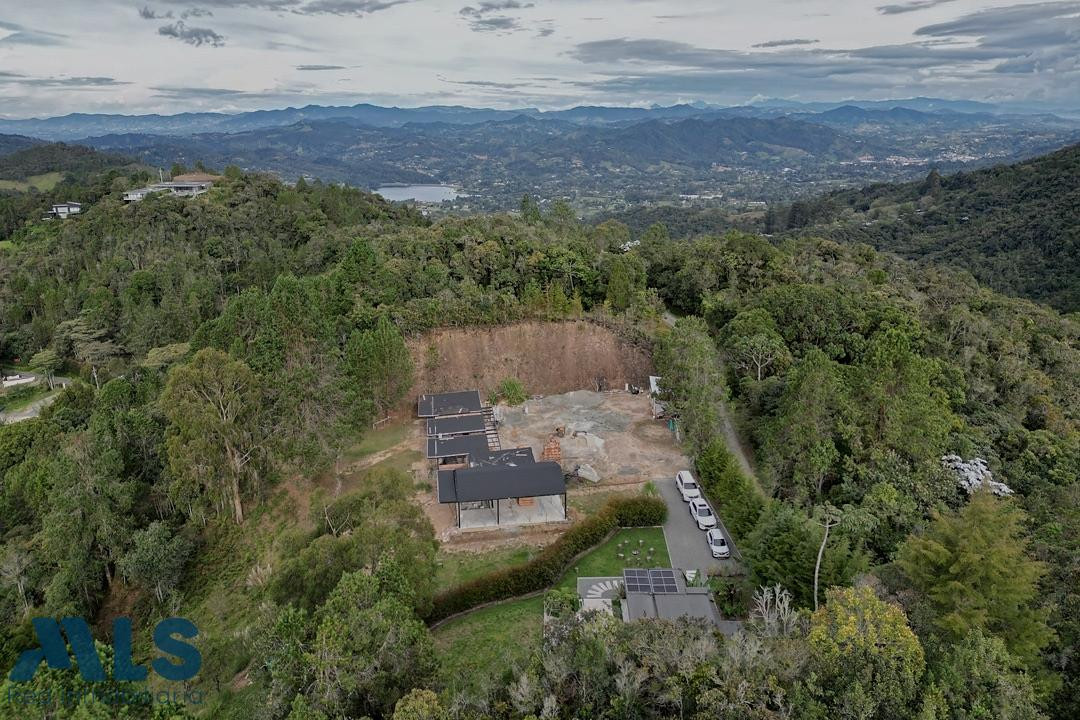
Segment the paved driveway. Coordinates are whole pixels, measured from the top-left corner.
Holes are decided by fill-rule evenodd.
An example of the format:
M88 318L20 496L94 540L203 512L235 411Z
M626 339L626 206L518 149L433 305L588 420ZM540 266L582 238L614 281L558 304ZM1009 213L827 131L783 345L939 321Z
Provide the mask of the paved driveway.
M714 559L707 545L704 531L699 530L689 511L687 503L683 501L674 481L674 472L672 476L655 481L662 497L668 506L668 518L663 528L670 559L673 567L679 569L695 569L708 570L725 566L729 572L735 570L735 561L731 559ZM719 525L732 550L732 556L737 558L737 552L729 534L721 521Z

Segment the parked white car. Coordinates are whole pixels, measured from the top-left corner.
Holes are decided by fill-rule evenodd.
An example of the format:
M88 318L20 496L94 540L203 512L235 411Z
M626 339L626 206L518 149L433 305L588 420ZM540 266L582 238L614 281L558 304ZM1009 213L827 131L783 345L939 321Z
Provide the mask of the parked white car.
M684 501L689 502L693 499L701 497L700 489L695 480L688 470L678 471L675 480L676 485Z
M726 558L730 557L730 548L724 535L718 528L712 528L706 532L706 540L713 558Z
M715 514L707 502L701 498L695 498L689 502L690 514L694 519L699 529L704 530L715 528L717 523Z

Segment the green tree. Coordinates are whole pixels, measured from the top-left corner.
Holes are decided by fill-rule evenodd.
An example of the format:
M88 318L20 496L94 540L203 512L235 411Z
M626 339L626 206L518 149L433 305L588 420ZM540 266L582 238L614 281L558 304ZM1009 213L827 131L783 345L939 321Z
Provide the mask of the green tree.
M812 502L824 496L830 480L838 475L839 446L845 445L852 432L849 392L838 365L815 348L796 364L788 376L774 416L767 426L762 454L767 460L768 473L773 482L797 498Z
M613 255L608 264L608 272L606 296L606 300L616 312L622 312L630 307L638 293L644 290L645 278L644 269L636 255Z
M320 612L319 624L309 657L313 672L312 698L321 709L334 716L389 715L397 701L411 689L427 680L435 670L435 653L429 630L413 614L410 606L399 597L385 591L376 577L360 572L344 574Z
M717 436L712 439L696 459L698 478L708 494L717 505L717 509L724 519L726 527L736 538L743 539L753 530L764 507L764 502L752 483L741 471L733 455L727 450L723 437Z
M657 367L662 376L662 388L678 415L692 450L698 451L706 447L710 440L721 432L721 420L718 408L726 393L717 350L704 321L697 317L691 316L678 319L668 334L662 337L658 345L656 356Z
M30 361L30 368L36 373L44 376L51 391L55 386L55 373L62 365L62 360L56 352L50 349L46 349L38 352L33 355Z
M877 598L869 587L857 588L834 588L827 591L827 604L813 614L807 639L810 649L810 662L818 676L813 695L828 709L829 717L863 718L867 720L907 719L916 698L925 666L923 649L900 608Z
M148 591L152 591L158 603L164 602L167 593L178 585L182 577L184 569L193 550L192 543L182 535L174 535L167 525L156 520L146 528L136 532L132 535L132 548L119 561L118 568L128 581Z
M755 585L779 584L789 589L797 606L812 606L815 569L818 565L818 555L824 539L824 528L802 510L786 502L771 502L766 507L753 531L747 536L742 551L749 558ZM841 525L830 536L822 555L819 572L819 584L824 587L848 584L855 575L868 569L868 561L864 553L854 546Z
M288 605L279 609L275 608L266 622L262 623L253 643L253 655L256 659L252 673L266 688L265 706L272 717L281 717L291 704L295 711L297 701L304 703L307 699L297 695L311 683L311 670L307 659L314 633L314 626L309 616L303 609Z
M997 720L1041 720L1045 717L1040 710L1031 678L1024 670L1019 660L1009 654L1002 639L986 635L978 628L970 632L957 644L949 648L946 654L932 670L932 676L943 701L945 713L939 716L943 720L978 720L982 718L993 718Z
M248 366L215 349L207 348L198 352L189 363L171 368L161 400L161 405L169 421L167 445L169 467L174 478L173 497L190 512L203 496L210 495L218 510L230 511L238 524L244 520L243 499L257 488L259 475L256 465L264 445L263 408L258 379Z
M413 689L396 703L393 715L393 720L444 720L448 717L448 713L441 703L437 694L430 690L422 689Z
M791 355L783 338L776 329L775 322L766 310L759 308L741 312L728 322L722 333L737 367L761 382L769 373L782 372L791 361Z
M949 642L959 642L973 630L981 629L1002 639L1011 652L1029 663L1035 663L1040 649L1050 640L1051 634L1045 623L1045 613L1036 607L1039 580L1045 571L1044 564L1028 557L1023 527L1026 515L1009 500L997 498L987 491L973 493L969 502L958 511L935 515L932 523L923 535L910 536L900 549L897 561L914 587L924 596L934 614L934 626Z
M538 225L542 222L542 218L539 206L536 201L531 195L526 194L521 197L520 210L523 220L529 225Z
M375 411L384 416L404 395L413 384L413 362L400 331L385 315L379 318L374 329L355 333L350 338L346 353L348 368L359 389L362 397L369 397Z
M914 461L940 457L950 430L956 426L956 420L951 411L947 394L941 388L941 371L938 361L923 358L913 350L911 340L906 331L893 328L872 337L857 373L857 392L860 427L864 428L870 444L883 445Z

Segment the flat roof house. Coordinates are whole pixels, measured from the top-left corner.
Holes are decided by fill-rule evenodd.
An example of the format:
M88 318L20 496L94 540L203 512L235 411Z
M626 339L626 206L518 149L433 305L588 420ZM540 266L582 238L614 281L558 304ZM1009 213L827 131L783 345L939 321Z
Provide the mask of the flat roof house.
M566 519L566 484L562 468L558 463L547 461L536 462L529 447L469 456L469 464L465 467L441 470L436 474L439 503L455 505L458 528L468 528L561 521Z
M426 420L426 455L433 463L439 503L454 504L457 528L465 529L562 521L566 520L566 483L560 464L552 461L536 461L531 447L503 449L491 407L485 407L477 389L419 396L417 414Z
M212 185L211 181L203 180L199 181L174 181L157 183L141 188L125 192L123 198L125 202L137 202L142 200L151 193L162 192L181 197L195 197L208 191Z
M625 568L621 577L578 577L577 591L582 603L581 612L596 610L613 614L613 601L619 597L623 622L631 622L643 619L661 619L674 620L680 618L704 620L725 635L734 635L741 627L741 621L723 619L713 599L710 588L688 586L681 571L670 568Z
M72 215L79 214L82 208L81 204L76 202L65 202L52 205L50 210L45 214L45 219L57 218L62 219L66 219Z

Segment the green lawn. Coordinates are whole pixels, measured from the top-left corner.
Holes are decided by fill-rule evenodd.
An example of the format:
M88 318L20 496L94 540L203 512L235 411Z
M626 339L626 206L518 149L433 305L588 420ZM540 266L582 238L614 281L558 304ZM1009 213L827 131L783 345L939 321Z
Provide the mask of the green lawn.
M440 664L440 678L445 686L451 688L466 687L478 680L497 680L507 670L525 665L534 651L540 647L542 631L543 596L511 601L479 610L444 624L435 630L434 637Z
M438 566L436 576L436 592L441 592L497 569L526 562L534 556L539 549L532 547L514 547L496 549L482 553L462 552L440 552L437 558Z
M662 529L658 527L622 529L609 540L583 557L569 569L558 583L558 587L574 589L578 577L608 577L621 576L623 569L629 567L670 567L670 562ZM651 561L647 559L649 547L655 549ZM640 554L636 556L632 555L632 550L638 550ZM619 558L621 552L625 557Z
M2 240L0 243L0 250L6 250L10 249L14 247L13 241L9 240Z

